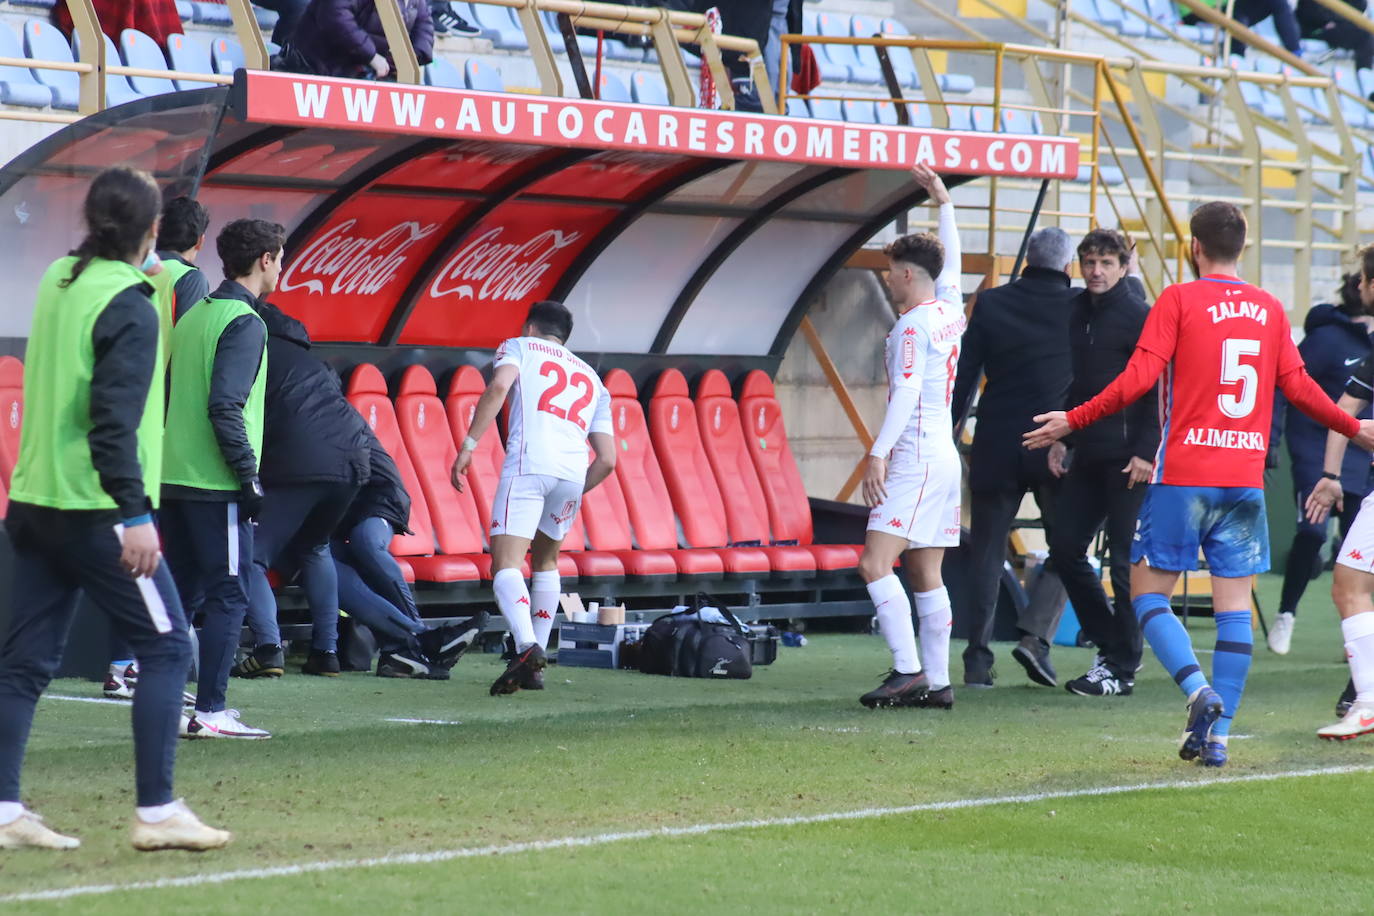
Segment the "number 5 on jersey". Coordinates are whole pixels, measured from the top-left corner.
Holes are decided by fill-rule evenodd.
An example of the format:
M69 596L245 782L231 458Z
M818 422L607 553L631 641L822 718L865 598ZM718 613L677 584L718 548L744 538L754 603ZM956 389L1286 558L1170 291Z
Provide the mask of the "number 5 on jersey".
M1258 339L1224 339L1222 347L1221 383L1225 385L1240 383L1239 393L1226 392L1217 396L1218 407L1225 416L1236 419L1248 416L1255 408L1258 392L1258 372L1254 366L1240 361L1246 357L1257 357L1261 351L1261 343Z

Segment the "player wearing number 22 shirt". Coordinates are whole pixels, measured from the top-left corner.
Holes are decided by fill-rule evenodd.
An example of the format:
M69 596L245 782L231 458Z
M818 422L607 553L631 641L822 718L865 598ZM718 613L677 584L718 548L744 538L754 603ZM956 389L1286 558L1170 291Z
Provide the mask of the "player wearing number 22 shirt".
M494 596L515 641L516 656L490 689L493 695L509 694L521 689L543 689L544 652L562 591L557 565L559 550L579 511L583 494L601 482L615 467L609 395L595 371L565 346L572 330L572 315L560 302L536 302L529 311L521 336L504 341L495 354L491 380L479 401L453 470L453 483L459 490L481 439L509 397L508 431L504 464L494 498L490 531ZM520 567L529 552L531 576L527 586ZM596 459L588 466L588 443Z
M1262 482L1275 386L1293 405L1318 422L1351 438L1362 433L1360 423L1337 407L1306 373L1281 302L1235 275L1247 230L1242 212L1229 203L1215 202L1201 205L1192 217L1192 253L1201 278L1166 288L1150 312L1126 370L1096 397L1063 415L1044 415L1045 426L1026 435L1028 444L1039 445L1072 429L1079 429L1134 402L1159 381L1161 435L1152 482L1141 507L1132 548L1132 602L1142 632L1157 657L1188 698L1188 718L1178 756L1210 766L1225 766L1230 725L1240 703L1252 656L1250 598L1254 575L1269 569L1269 547ZM1210 683L1200 667L1189 636L1171 610L1170 596L1181 571L1197 569L1200 550L1210 570L1217 635Z

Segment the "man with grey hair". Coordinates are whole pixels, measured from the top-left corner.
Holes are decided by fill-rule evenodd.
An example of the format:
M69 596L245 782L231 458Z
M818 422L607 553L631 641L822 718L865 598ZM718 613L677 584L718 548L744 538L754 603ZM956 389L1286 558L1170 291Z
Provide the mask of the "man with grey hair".
M1024 449L1020 439L1036 415L1064 402L1072 376L1068 334L1069 315L1078 290L1071 289L1069 273L1073 257L1072 241L1062 229L1053 227L1038 229L1030 237L1023 271L1012 283L980 292L975 299L959 359L951 410L955 418L966 416L981 377L986 376L986 384L979 400L969 476L971 496L971 542L965 563L967 576L960 619L968 627L968 645L963 655L965 686L990 687L993 683L993 654L989 648L1010 530L1025 493L1034 494L1047 529L1053 522L1053 497L1057 482L1043 456ZM1049 640L1063 605L1060 600L1033 600L1017 614L1020 639L1012 654L1035 683L1056 687L1057 677L1049 657Z

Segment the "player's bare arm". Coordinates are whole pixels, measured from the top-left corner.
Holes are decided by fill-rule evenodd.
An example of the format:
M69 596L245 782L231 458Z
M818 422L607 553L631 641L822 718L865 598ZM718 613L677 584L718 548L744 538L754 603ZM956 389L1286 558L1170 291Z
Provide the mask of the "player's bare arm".
M584 485L584 493L589 492L601 483L613 472L616 462L616 455L613 435L605 433L593 432L587 437L594 455L593 463L589 466Z
M468 432L451 471L451 483L461 493L464 489L464 478L470 466L476 445L494 421L520 371L516 365L503 365L495 370L491 379L478 401Z
M1343 434L1329 430L1323 461L1323 477L1318 480L1307 500L1304 508L1307 519L1317 525L1324 522L1333 508L1338 512L1343 510L1343 489L1340 479L1340 472L1349 440ZM1357 415L1371 402L1343 393L1337 402L1337 407L1352 416Z

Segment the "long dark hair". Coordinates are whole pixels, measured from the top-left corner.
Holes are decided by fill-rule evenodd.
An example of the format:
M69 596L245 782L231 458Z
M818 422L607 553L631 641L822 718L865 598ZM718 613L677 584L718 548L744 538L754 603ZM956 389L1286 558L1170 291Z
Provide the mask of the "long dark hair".
M104 170L92 181L82 209L88 233L78 247L69 254L78 258L70 276L58 285L65 288L75 281L94 258L113 260L127 260L137 253L158 218L161 208L161 194L151 175L142 170L124 167Z

